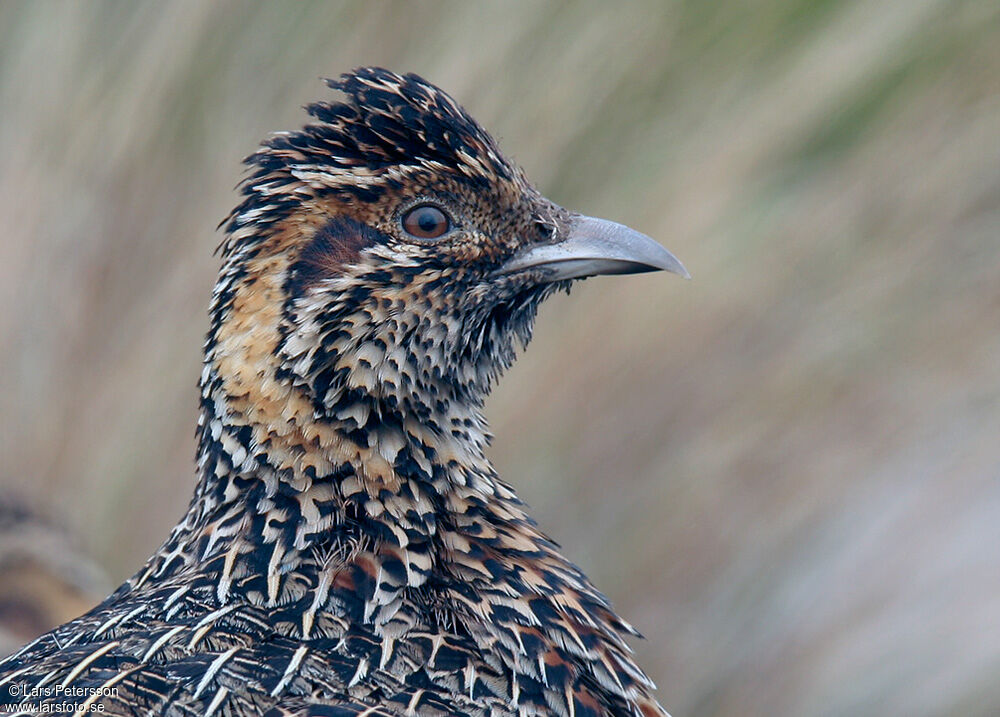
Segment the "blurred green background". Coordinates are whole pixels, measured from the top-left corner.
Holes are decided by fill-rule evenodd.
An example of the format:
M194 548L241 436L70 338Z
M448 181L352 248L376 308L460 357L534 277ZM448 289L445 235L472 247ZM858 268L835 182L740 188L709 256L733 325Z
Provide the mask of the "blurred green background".
M300 126L303 103L332 95L318 79L367 63L420 73L457 96L552 199L575 210L619 220L658 238L687 263L693 282L660 275L591 280L544 306L532 346L490 400L496 464L532 506L538 520L647 636L637 650L675 717L782 715L994 715L1000 713L1000 61L1000 3L932 0L705 2L637 3L5 2L0 7L0 485L32 496L62 518L117 581L134 571L181 515L192 487L197 375L219 235L212 230L233 204L241 160L268 131Z

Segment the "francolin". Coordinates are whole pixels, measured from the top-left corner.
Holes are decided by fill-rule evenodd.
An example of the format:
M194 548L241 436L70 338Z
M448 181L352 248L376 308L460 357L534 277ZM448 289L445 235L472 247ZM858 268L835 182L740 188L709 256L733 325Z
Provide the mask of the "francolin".
M344 99L307 107L313 121L299 131L274 134L250 157L239 204L226 220L220 273L212 298L200 390L197 463L199 479L188 511L144 567L99 606L31 643L0 665L0 681L29 714L43 705L130 715L665 715L626 643L636 631L613 611L608 601L535 525L511 487L499 478L485 453L491 438L481 408L492 386L530 336L537 307L547 296L586 276L661 270L687 275L680 262L653 240L622 225L569 212L542 197L488 135L451 97L419 77L365 67L329 83Z

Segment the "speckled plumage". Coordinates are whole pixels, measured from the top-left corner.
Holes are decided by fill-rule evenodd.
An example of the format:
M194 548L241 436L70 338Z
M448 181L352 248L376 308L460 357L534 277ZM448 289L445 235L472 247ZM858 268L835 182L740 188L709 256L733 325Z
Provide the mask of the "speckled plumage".
M249 161L240 204L225 222L221 273L213 295L201 387L197 487L188 512L146 566L92 612L47 634L0 665L0 684L18 684L23 692L61 685L96 691L84 699L47 696L84 708L101 702L110 714L229 715L664 715L625 641L636 632L614 613L607 600L535 525L484 455L490 436L480 408L492 385L529 337L537 304L567 281L549 281L542 269L498 274L500 265L524 247L561 241L572 215L541 197L486 133L446 94L416 76L363 68L331 83L346 99L309 106L314 122L298 132L274 134ZM455 227L438 241L417 241L401 230L400 216L428 198L449 211Z

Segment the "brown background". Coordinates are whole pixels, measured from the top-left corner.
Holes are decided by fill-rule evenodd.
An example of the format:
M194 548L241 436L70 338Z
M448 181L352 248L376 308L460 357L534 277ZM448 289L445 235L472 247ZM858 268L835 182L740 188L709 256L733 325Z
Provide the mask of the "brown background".
M488 407L497 438L493 453L501 473L518 487L539 520L649 638L637 648L675 716L984 714L1000 713L1000 12L997 3L932 0L689 2L624 4L465 3L10 2L0 5L0 479L50 506L118 580L136 568L181 514L191 487L198 359L214 272L215 226L233 203L240 161L266 132L301 125L303 103L330 95L318 79L369 62L420 73L449 90L492 131L547 195L570 208L622 221L660 239L686 262L694 282L659 275L591 280L544 307L532 347L501 385Z

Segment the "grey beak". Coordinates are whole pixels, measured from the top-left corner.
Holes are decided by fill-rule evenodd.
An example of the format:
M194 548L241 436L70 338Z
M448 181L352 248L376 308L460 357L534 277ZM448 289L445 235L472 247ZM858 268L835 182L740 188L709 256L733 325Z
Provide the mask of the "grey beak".
M500 267L499 274L507 274L530 269L544 271L546 281L557 281L606 274L626 274L664 270L690 279L689 273L675 256L651 238L620 224L607 220L580 215L576 215L571 222L566 239L558 243L535 246L517 254Z

